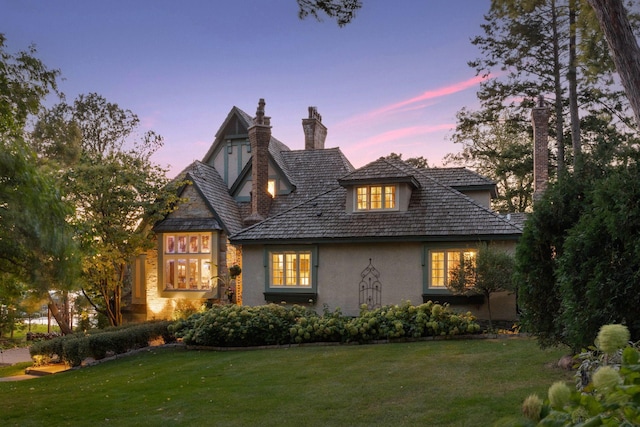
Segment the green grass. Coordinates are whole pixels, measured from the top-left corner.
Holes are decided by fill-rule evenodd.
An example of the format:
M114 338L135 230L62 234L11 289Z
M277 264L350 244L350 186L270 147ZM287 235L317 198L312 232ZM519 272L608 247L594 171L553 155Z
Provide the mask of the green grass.
M26 335L29 331L29 326L25 324L23 325L19 325L14 332L11 338L9 333L3 334L0 338L0 348L10 348L27 346L31 343L26 341ZM36 324L32 324L30 330L32 332L47 333L48 329L47 325ZM51 332L60 332L60 328L56 325L52 325Z
M26 369L32 366L32 362L23 362L8 366L0 366L0 378L13 376L20 375L24 374ZM0 418L1 420L1 415Z
M178 349L157 349L91 367L22 382L0 383L2 402L0 426L52 425L133 426L184 425L261 426L370 426L375 425L486 426L503 417L518 417L522 400L534 391L544 396L552 382L562 379L571 381L571 374L554 367L564 350L540 350L533 339L512 338L495 340L437 341L375 345L314 346L274 349L215 352Z

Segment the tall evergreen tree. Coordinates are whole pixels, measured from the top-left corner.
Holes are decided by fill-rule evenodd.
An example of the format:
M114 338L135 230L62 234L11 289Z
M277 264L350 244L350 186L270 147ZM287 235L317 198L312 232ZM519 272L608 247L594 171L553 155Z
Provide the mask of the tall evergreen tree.
M530 110L537 94L545 94L553 106L551 125L556 130L552 133L556 148L555 155L557 170L561 173L566 163L565 147L572 147L569 152L573 169L583 163L583 150L591 161L594 153L602 154L601 142L597 135L606 132L610 135L614 132L618 144L626 144L635 129L629 127L630 119L627 103L623 93L616 88L614 69L607 52L603 37L595 24L593 13L584 0L540 0L532 1L498 0L493 2L483 27L484 35L477 37L471 42L479 47L482 57L469 63L477 73L488 77L481 85L478 95L482 107L479 111L461 110L458 114L458 126L451 140L463 144L463 154L449 156L450 161L464 164L471 161L483 164L488 171L496 170L488 175L498 182L505 181L496 171L506 172L496 166L503 161L497 152L495 158L473 158L473 153L483 151L474 149L474 145L485 143L476 139L479 134L489 134L496 129L498 123L508 121L514 141L519 141L520 135L531 135ZM612 150L609 155L622 155L626 150ZM505 195L500 195L499 205L505 205ZM610 157L606 162L621 160ZM523 163L514 166L522 170Z

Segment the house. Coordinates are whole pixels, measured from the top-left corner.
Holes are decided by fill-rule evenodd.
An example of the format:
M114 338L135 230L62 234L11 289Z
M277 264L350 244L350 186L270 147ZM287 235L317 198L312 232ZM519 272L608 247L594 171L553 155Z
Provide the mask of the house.
M234 106L216 134L213 144L202 160L192 163L182 174L189 183L181 189L182 204L153 228L157 235L158 249L136 259L133 273L132 306L140 319L164 318L190 304L200 304L204 299L225 302L227 288L231 286L236 304L257 305L268 303L304 304L318 310L340 308L345 315L357 315L362 304L372 307L409 301L415 305L430 300L450 303L455 308L474 311L480 318L488 316L483 298L452 295L446 286L449 273L463 258L474 257L478 242L490 242L512 251L522 231L522 217L500 215L490 209L490 199L495 196L495 183L465 168L437 168L417 169L398 159L382 158L356 170L338 148L325 148L327 130L315 107L310 107L308 117L302 120L305 142L305 150L292 150L271 135L270 117L265 116L265 103L261 99L254 118ZM515 319L515 295L503 293L492 297L493 319ZM242 274L231 283L227 269L235 264L241 266Z

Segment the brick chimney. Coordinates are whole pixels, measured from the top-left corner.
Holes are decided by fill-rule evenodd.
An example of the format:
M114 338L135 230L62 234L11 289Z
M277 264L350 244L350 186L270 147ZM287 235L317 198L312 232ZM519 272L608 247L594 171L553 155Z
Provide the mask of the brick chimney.
M533 198L534 202L540 199L546 188L549 180L548 161L548 138L549 132L548 128L549 112L548 108L544 103L544 99L541 94L537 99L537 104L532 111L532 117L534 148L533 156L534 168L534 187Z
M309 117L305 119L301 119L305 137L305 150L317 150L324 149L325 141L327 133L327 128L321 123L322 117L318 112L316 107L312 106L308 107Z
M247 226L260 222L268 216L269 211L272 198L268 191L269 144L271 137L270 117L264 116L264 109L265 103L264 99L260 99L253 124L248 130L249 137L252 155L252 180L251 203L251 215L243 220Z

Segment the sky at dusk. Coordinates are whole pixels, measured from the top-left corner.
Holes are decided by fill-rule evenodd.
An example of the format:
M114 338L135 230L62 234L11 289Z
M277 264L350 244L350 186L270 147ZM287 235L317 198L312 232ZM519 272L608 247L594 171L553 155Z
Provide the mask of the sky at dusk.
M171 1L163 0L55 1L33 0L0 0L0 33L4 33L8 51L14 53L35 44L38 56L48 67L59 69L64 79L59 86L71 103L79 94L95 92L140 116L143 130L153 130L164 137L164 145L153 158L173 176L194 160L201 160L233 105L254 116L259 98L266 99L266 115L271 117L272 134L293 149L305 148L301 122L308 114L308 106L316 106L328 131L326 147L339 147L357 168L392 152L403 154L403 158L424 156L432 166L441 166L444 155L462 149L448 140L454 128L456 112L464 107L477 109L476 93L479 80L466 62L479 56L470 39L482 33L480 27L491 0L363 0L364 5L352 23L340 29L333 20L298 19L296 0Z

